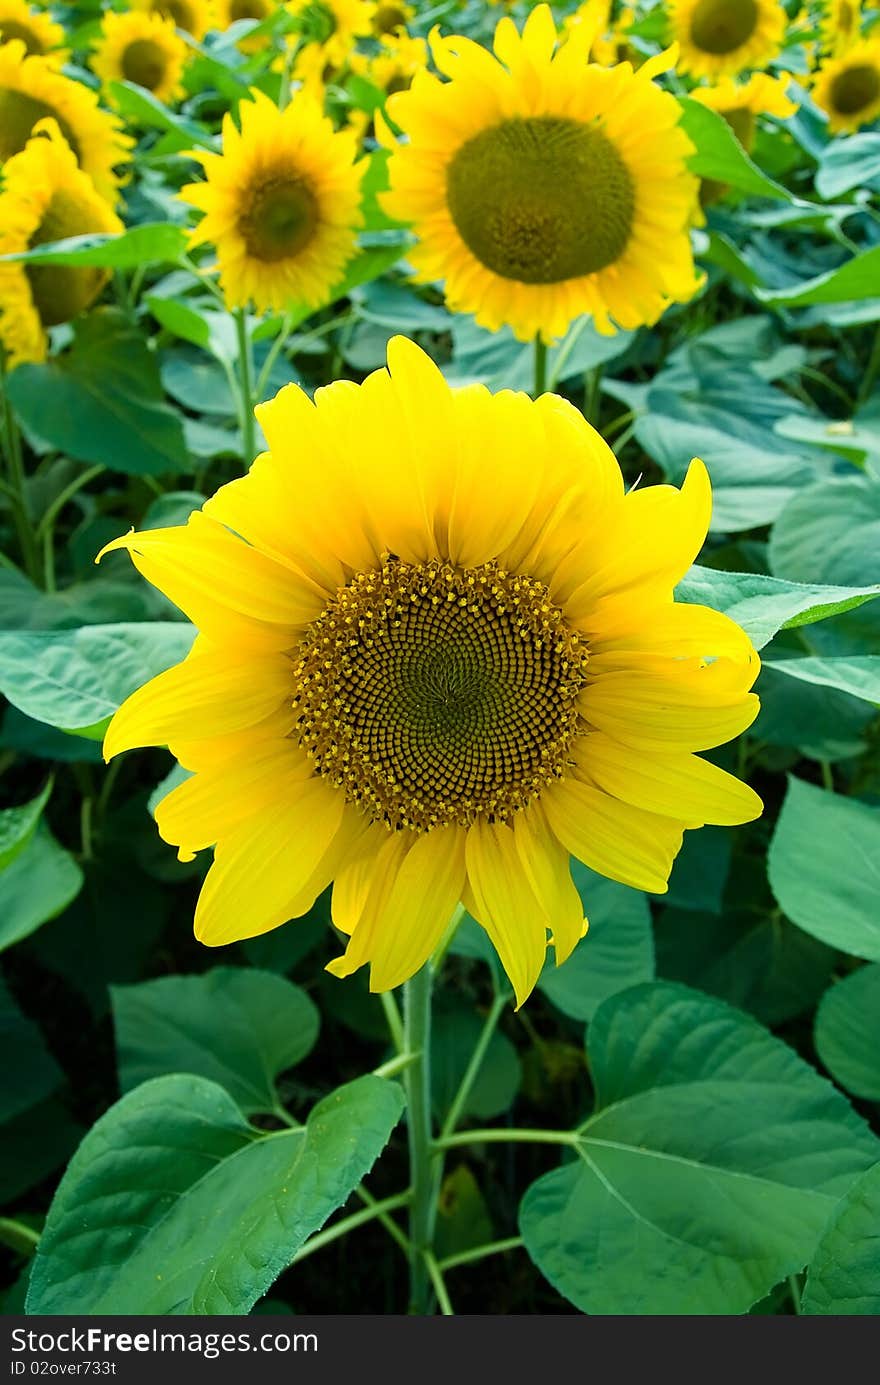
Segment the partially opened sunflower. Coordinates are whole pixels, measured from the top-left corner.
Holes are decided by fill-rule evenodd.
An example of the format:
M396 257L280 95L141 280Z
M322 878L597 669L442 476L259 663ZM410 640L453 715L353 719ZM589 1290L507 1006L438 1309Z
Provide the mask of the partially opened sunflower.
M615 458L600 437L565 400L469 387L452 391L425 353L400 337L389 344L388 365L359 384L336 382L310 398L293 385L256 411L270 446L248 475L225 486L183 527L133 533L112 542L192 619L200 632L187 659L134 693L115 715L104 743L107 758L137 746L167 744L192 775L156 809L160 834L185 856L216 846L196 910L196 936L212 946L261 933L305 912L332 880L332 919L350 941L329 970L341 977L368 963L373 990L392 988L415 973L436 947L459 900L491 937L521 1005L542 971L549 935L562 962L585 932L583 908L569 872L569 852L603 874L639 889L663 892L685 828L751 820L762 807L752 790L696 754L743 732L756 715L757 656L742 629L714 610L673 603L673 588L701 547L709 522L710 488L704 465L694 461L681 490L664 485L626 493Z
M576 317L589 312L602 333L656 321L670 302L688 300L697 288L688 230L698 186L685 164L694 147L680 128L681 107L650 79L671 62L667 54L647 62L636 74L627 62L611 68L586 63L586 51L594 32L590 25L575 26L561 47L549 8L542 4L532 11L520 36L510 18L500 20L494 38L495 57L469 38L431 36L435 64L449 82L421 70L408 90L389 98L388 116L408 137L408 143L391 142L390 191L381 199L389 214L412 225L418 242L407 255L424 281L444 280L447 299L453 310L474 313L478 322L492 330L508 324L520 339L560 337Z

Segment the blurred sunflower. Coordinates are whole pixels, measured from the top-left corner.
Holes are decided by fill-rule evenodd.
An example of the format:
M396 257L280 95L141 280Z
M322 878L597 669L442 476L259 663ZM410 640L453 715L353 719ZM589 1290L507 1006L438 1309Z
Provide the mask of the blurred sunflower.
M128 159L133 141L124 134L117 118L99 108L96 95L80 82L68 78L55 69L51 61L37 55L27 56L23 42L15 40L0 46L0 164L22 150L37 122L48 117L55 119L63 136L73 151L81 168L92 180L99 193L111 201L115 201L120 178L114 168Z
M0 200L0 256L20 253L52 241L90 233L120 233L125 228L76 161L53 119L42 120L24 149L5 162ZM72 319L92 305L110 274L106 269L14 262L0 264L0 344L6 351L10 365L44 360L46 353L46 328Z
M200 40L212 26L212 10L210 0L130 0L129 8L145 12L155 13L172 20L177 28Z
M834 56L840 56L861 34L861 11L857 0L823 0L821 10L820 47L825 52L829 52Z
M370 36L374 7L370 0L288 0L287 9L297 24L297 33L302 43L320 49L326 62L338 67L346 63L355 47L357 39Z
M356 141L352 132L336 132L319 107L306 93L299 93L282 113L266 95L256 91L253 100L240 104L240 134L228 113L223 120L223 154L194 151L190 156L204 165L207 180L183 187L181 197L206 214L192 235L192 244L213 243L217 249L221 285L229 305L235 308L253 302L258 310L281 309L294 301L314 308L325 302L356 249L356 228L360 223L360 184L363 168L355 164Z
M814 75L812 95L817 105L828 114L830 131L835 132L852 132L876 119L880 113L880 38L868 38L854 43L843 55L824 61Z
M731 128L740 144L748 153L753 148L757 131L757 117L762 114L784 119L795 113L798 107L786 94L790 78L789 74L782 74L777 78L758 72L743 83L738 83L729 78L722 78L716 86L698 88L691 93L692 99L718 112ZM718 201L729 189L729 184L703 178L700 185L700 203L704 207Z
M181 78L188 53L186 42L177 34L174 20L155 12L148 13L134 10L121 13L105 12L101 38L89 63L105 88L113 81L127 81L145 89L163 103L170 103L182 94Z
M757 714L757 656L742 629L712 609L673 603L673 587L698 554L710 520L710 486L703 463L693 462L681 490L665 485L626 492L614 454L564 399L447 386L437 366L413 343L397 337L388 345L388 365L358 385L342 380L309 396L293 385L256 411L270 447L246 476L223 487L184 527L127 534L103 550L126 549L140 572L181 608L201 632L187 660L140 688L116 713L105 740L107 758L137 746L166 744L194 776L166 797L156 810L160 834L186 857L217 844L196 911L196 935L211 946L262 933L304 913L333 880L333 920L351 941L329 970L342 977L369 962L374 991L396 986L417 971L436 947L459 900L493 940L521 1005L542 971L549 932L561 963L586 931L582 905L569 873L570 852L601 873L639 889L663 893L685 828L750 821L762 811L754 791L696 754L744 731Z
M351 56L350 64L352 72L364 77L380 90L389 95L409 89L416 73L426 68L428 63L428 50L425 40L403 34L385 34L378 53L371 56L356 53Z
M383 136L394 149L389 164L391 191L381 199L389 214L413 225L418 241L408 255L423 281L445 280L447 300L454 311L473 312L479 323L494 330L507 323L520 339L560 336L577 316L590 312L600 332L655 322L671 301L686 301L697 289L687 226L696 200L697 183L685 165L694 148L679 126L681 106L650 80L668 61L665 54L646 63L636 75L627 63L610 69L587 64L575 32L554 54L557 35L548 5L533 9L520 37L510 17L500 20L493 43L497 60L468 38L431 36L435 64L452 80L445 82L425 71L417 73L410 90L389 98L388 115L410 138L398 146L387 131Z
M43 56L60 64L66 60L67 55L65 30L45 13L32 10L25 0L0 0L0 43L7 43L13 40L20 40L24 45L27 54Z
M670 11L673 35L680 45L679 67L682 71L711 78L737 74L746 68L761 67L780 50L784 41L787 18L780 0L671 0Z
M272 15L279 7L275 0L213 0L213 26L222 32L229 28L232 24L244 20L264 21ZM269 36L256 34L240 40L237 45L244 53L254 53L267 46L270 41Z

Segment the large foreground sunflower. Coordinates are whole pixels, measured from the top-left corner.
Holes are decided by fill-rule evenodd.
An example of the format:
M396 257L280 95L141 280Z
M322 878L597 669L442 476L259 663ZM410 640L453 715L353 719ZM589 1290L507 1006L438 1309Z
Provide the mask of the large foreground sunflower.
M188 53L187 45L177 33L174 20L155 12L132 10L122 13L107 12L104 16L101 39L91 61L91 67L106 88L113 81L127 81L145 89L162 102L169 103L182 93L181 78Z
M670 11L673 35L680 45L680 69L696 76L717 77L737 74L748 68L761 67L781 49L784 40L787 18L780 0L671 0Z
M137 746L166 744L194 776L167 796L156 810L160 833L186 856L215 844L215 856L196 907L196 934L210 946L261 933L304 913L333 880L332 919L351 940L329 970L342 976L369 962L373 990L392 988L413 974L435 949L459 900L488 931L522 1004L540 973L550 932L559 963L584 934L583 908L569 873L569 852L603 874L639 889L663 892L685 828L753 819L762 807L752 790L696 754L744 731L757 713L757 656L741 629L715 610L673 603L673 586L697 556L709 522L710 490L705 468L694 461L681 491L667 485L626 492L615 458L600 437L566 401L470 387L452 391L428 357L404 338L389 344L389 370L306 394L293 385L256 411L270 446L248 475L225 486L184 527L133 533L112 542L192 619L200 632L189 658L138 690L116 713L104 743L107 758Z
M326 300L355 250L359 213L361 168L355 164L356 136L346 131L337 132L308 94L300 92L282 112L258 90L253 99L240 105L241 133L227 113L223 120L223 154L195 152L191 156L203 163L208 180L184 187L181 196L206 214L193 234L193 243L212 242L217 248L221 285L230 306L243 306L252 301L258 310L281 309L294 302L317 307Z
M870 38L854 43L843 55L823 62L814 76L812 94L816 104L828 114L830 131L835 132L852 132L880 116L880 38Z
M67 58L65 30L45 13L32 10L25 0L0 0L0 44L19 39L24 44L27 54L48 57L59 63Z
M172 20L177 28L189 34L197 40L201 39L212 25L212 8L210 0L130 0L130 8L145 12L157 13Z
M36 124L45 117L54 119L82 169L92 180L101 195L113 201L120 181L115 167L128 158L132 142L122 131L118 119L99 108L96 95L82 84L63 75L45 57L27 56L23 42L16 40L0 46L0 164L24 148Z
M54 121L47 120L23 150L8 160L3 171L3 188L0 194L0 256L18 254L51 241L92 233L118 234L125 228L79 166ZM6 353L11 366L45 359L47 328L74 318L93 303L110 274L102 268L42 265L22 262L0 263L0 346Z
M561 336L575 317L590 312L600 332L656 321L670 301L687 300L697 287L687 230L698 186L684 164L693 147L678 125L681 107L649 80L666 59L649 62L636 75L628 63L610 69L587 64L576 32L555 52L557 33L547 5L532 10L521 37L510 18L500 20L493 43L497 60L468 38L431 36L435 64L452 79L446 83L425 71L417 73L410 90L388 100L388 115L409 137L409 143L395 146L389 165L391 191L382 199L389 214L413 224L418 242L408 255L423 281L445 280L447 298L453 310L473 313L490 330L509 324L520 338Z

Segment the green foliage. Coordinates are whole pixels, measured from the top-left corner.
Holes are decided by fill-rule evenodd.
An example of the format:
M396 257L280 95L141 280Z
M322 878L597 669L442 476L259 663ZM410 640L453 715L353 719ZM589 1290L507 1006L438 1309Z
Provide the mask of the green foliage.
M815 1023L815 1043L820 1059L838 1083L853 1095L880 1102L880 1066L877 1061L880 1048L880 965L874 964L860 967L830 988L823 997L817 1011Z
M874 1164L848 1191L838 1204L816 1250L807 1278L802 1303L802 1312L812 1315L875 1315L880 1313L880 1258L878 1254L878 1220L880 1216L880 1164Z

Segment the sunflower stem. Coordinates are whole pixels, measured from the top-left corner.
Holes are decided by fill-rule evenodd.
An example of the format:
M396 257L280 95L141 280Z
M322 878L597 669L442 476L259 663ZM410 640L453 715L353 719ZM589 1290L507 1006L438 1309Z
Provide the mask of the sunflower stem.
M404 985L404 1032L407 1051L418 1057L405 1071L403 1079L407 1102L407 1120L412 1200L409 1211L410 1273L410 1314L426 1315L429 1310L431 1283L426 1256L431 1253L435 1207L435 1186L432 1167L432 1137L430 1061L432 971L429 963Z
M6 373L4 363L0 358L0 400L2 404L3 448L7 464L12 515L25 572L37 586L40 581L40 567L38 550L28 510L25 475L20 432L6 388Z
M256 440L253 389L253 376L250 339L249 335L246 309L236 309L234 316L236 325L238 348L238 381L239 385L244 458L246 468L250 468L256 453Z
M500 994L495 996L479 1038L449 1110L440 1135L441 1140L455 1131L473 1085L480 1072L485 1056L507 1001L506 995Z
M547 369L547 347L539 332L534 339L534 379L533 398L536 399L546 391Z

